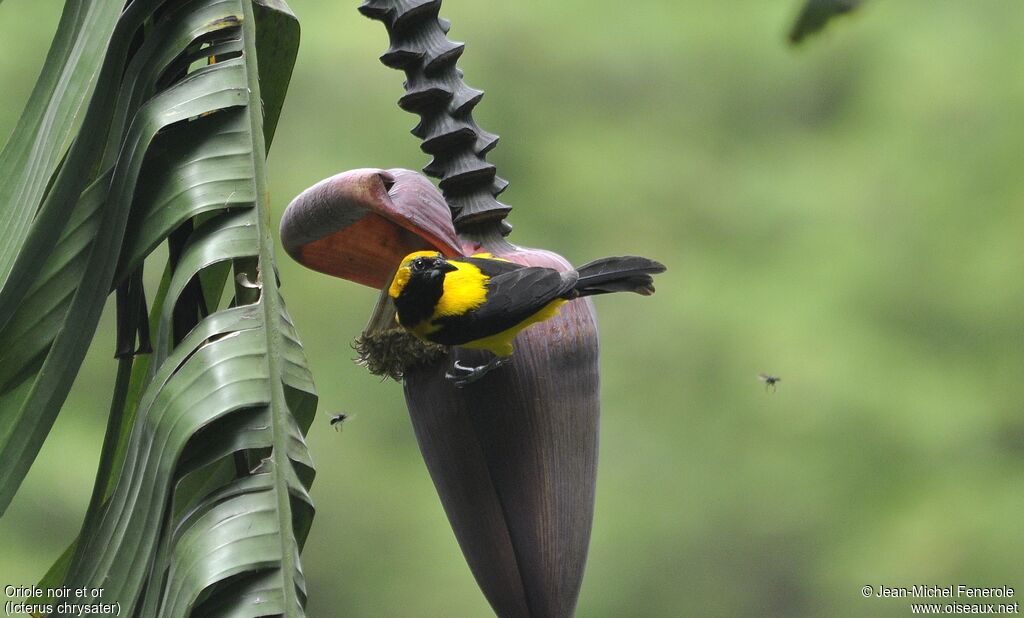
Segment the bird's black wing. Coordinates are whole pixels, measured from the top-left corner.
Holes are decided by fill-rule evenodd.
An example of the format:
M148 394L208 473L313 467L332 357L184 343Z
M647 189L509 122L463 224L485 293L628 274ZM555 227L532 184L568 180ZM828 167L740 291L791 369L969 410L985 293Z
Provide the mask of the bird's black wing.
M492 277L487 282L487 299L481 306L460 316L453 316L436 319L434 323L443 327L441 331L432 334L431 339L443 344L457 345L499 333L518 324L542 309L553 300L568 295L575 286L577 275L575 271L561 272L548 268L519 266Z
M500 259L477 257L460 257L456 258L448 258L452 262L461 262L471 264L480 269L480 271L489 277L493 277L525 268L523 265L509 261Z

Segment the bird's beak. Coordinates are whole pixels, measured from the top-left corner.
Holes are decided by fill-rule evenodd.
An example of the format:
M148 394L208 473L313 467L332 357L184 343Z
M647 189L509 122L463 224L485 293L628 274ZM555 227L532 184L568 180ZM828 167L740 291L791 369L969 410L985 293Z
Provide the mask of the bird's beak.
M445 261L440 263L437 267L438 270L443 273L452 272L458 270L458 268L449 262Z

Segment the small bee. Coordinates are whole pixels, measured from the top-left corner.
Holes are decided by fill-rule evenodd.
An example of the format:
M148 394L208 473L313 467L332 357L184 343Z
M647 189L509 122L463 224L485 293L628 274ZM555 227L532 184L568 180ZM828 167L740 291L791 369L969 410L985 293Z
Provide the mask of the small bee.
M338 431L340 431L344 422L351 418L351 415L344 413L338 413L340 414L333 415L330 420L330 425Z
M780 377L768 374L761 373L758 376L761 381L765 382L766 391L775 392L777 384L782 381Z

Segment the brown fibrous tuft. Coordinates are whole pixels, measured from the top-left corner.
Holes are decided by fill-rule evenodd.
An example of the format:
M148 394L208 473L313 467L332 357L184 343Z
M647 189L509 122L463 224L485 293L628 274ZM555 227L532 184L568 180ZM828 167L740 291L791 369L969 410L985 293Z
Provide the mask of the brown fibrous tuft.
M372 374L400 381L407 372L413 369L437 363L447 355L447 349L443 346L422 341L401 328L391 328L374 332L365 332L353 342L353 348L359 354L355 361L369 370Z

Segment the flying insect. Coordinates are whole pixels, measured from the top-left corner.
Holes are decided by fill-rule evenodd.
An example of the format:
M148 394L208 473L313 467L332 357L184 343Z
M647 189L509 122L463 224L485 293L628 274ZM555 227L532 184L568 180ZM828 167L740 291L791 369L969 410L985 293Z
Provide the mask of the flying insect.
M773 375L761 373L758 376L761 381L765 382L765 387L766 391L775 392L778 383L781 382L781 378Z

